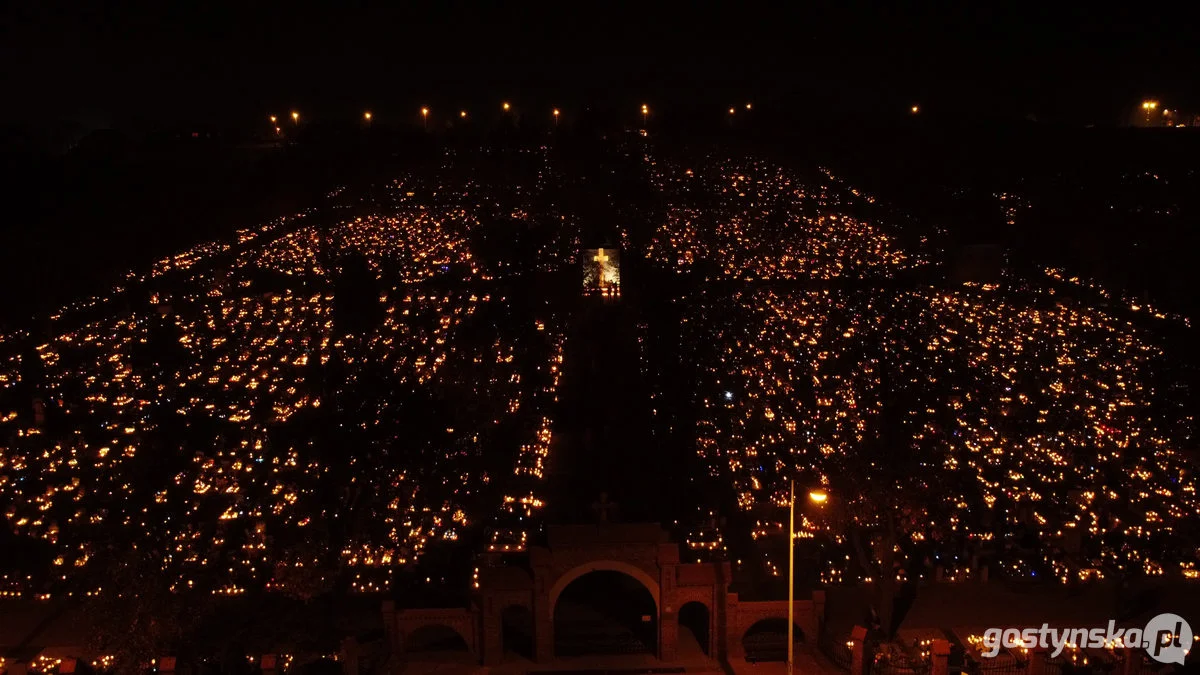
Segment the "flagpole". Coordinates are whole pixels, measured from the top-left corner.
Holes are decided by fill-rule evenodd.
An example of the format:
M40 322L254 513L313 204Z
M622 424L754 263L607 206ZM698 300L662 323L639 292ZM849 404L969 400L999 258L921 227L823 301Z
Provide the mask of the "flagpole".
M789 555L788 594L787 669L787 675L792 675L793 671L794 627L794 543L795 491L794 480L791 480L788 539Z

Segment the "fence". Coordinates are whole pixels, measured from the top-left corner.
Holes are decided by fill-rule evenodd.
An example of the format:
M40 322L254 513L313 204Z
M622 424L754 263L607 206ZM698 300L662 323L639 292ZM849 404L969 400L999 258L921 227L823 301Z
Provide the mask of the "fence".
M819 639L819 647L822 653L836 666L846 671L850 670L852 663L852 653L851 649L847 644L848 636L837 638L828 633L822 633Z
M971 661L969 665L969 671L977 675L1025 675L1026 671L1026 664L1013 658L1007 658L1005 659L993 659L983 662Z

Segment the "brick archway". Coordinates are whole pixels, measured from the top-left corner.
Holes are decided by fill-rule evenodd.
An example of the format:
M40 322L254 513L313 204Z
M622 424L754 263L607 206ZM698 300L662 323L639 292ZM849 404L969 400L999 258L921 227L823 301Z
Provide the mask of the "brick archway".
M530 547L523 565L492 559L481 568L471 606L452 609L397 609L393 600L384 602L384 621L394 649L400 652L407 632L423 624L445 624L462 633L472 651L487 665L499 665L504 655L502 615L506 608L515 605L528 608L533 620L533 661L546 663L554 659L554 611L564 590L575 580L593 571L610 571L630 576L648 591L654 601L658 636L657 657L667 663L676 659L680 610L686 603L699 603L707 610L707 653L710 658L744 658L743 636L758 620L788 616L788 602L781 600L742 600L738 593L730 592L731 570L729 562L681 563L679 544L670 542L666 532L656 523L548 527L547 545ZM816 640L825 612L825 593L816 590L809 598L795 600L795 622L809 642Z
M558 603L559 596L571 582L589 573L597 571L614 571L630 576L642 584L654 599L656 612L655 620L659 619L662 609L662 595L660 586L657 581L640 568L625 562L613 560L598 560L579 565L567 571L560 575L549 591L549 609L552 617Z

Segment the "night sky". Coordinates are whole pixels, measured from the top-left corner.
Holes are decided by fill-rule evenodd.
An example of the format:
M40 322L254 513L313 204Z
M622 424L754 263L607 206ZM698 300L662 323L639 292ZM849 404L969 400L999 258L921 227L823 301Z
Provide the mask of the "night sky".
M258 117L263 111L297 107L313 115L350 115L369 107L384 113L426 103L467 104L501 97L565 105L652 99L658 106L723 105L743 99L819 108L836 114L894 110L918 101L924 109L957 116L982 114L1107 123L1133 102L1149 95L1186 109L1197 102L1196 43L1185 19L1174 10L1126 3L1115 10L1092 3L1078 12L1027 5L992 10L970 2L948 10L887 9L863 5L750 10L741 4L561 3L539 6L431 2L384 10L332 5L322 10L290 2L232 3L200 8L198 3L121 3L9 3L0 31L7 121L64 118L96 125L174 118L229 123Z

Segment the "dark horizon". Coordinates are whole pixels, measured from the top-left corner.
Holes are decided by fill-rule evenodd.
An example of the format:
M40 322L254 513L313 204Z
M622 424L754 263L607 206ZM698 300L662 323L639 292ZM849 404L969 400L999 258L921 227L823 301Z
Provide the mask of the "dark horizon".
M662 109L722 107L744 101L857 120L888 117L914 104L943 117L1025 118L1102 125L1119 123L1136 102L1148 97L1188 110L1196 109L1198 80L1185 26L1172 15L1128 8L1088 14L1067 9L972 8L941 12L872 8L812 7L801 10L688 9L546 6L517 9L437 7L317 10L272 5L194 10L169 7L70 9L27 4L9 8L2 50L6 62L26 64L6 74L5 90L14 93L0 120L36 124L63 118L98 128L171 120L238 125L274 111L300 109L318 117L351 117L369 109L393 116L430 104L479 107L508 99L542 107L651 102Z

